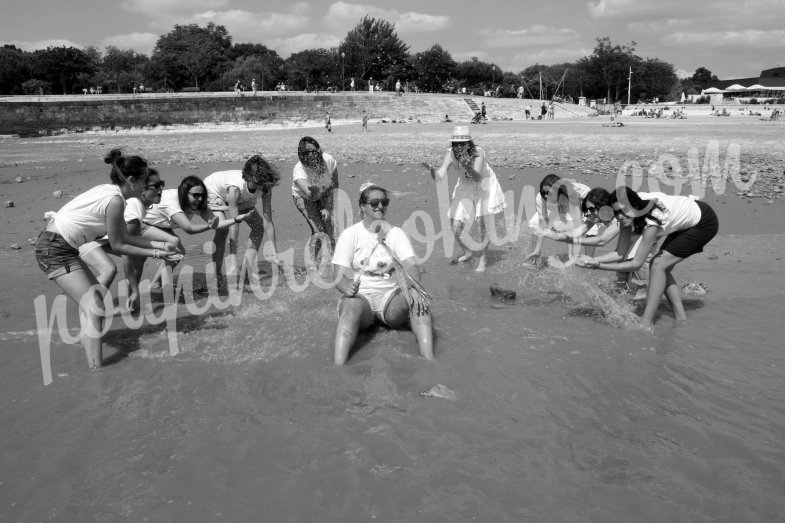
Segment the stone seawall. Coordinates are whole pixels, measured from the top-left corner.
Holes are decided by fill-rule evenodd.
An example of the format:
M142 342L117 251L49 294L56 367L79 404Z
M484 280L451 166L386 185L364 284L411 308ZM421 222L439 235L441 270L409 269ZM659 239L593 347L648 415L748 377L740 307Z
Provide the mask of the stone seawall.
M403 97L391 93L376 93L350 92L330 94L259 92L255 97L251 92L238 96L233 93L185 93L121 95L21 96L0 97L0 134L15 134L31 136L77 132L146 129L166 130L191 126L218 125L223 127L310 126L321 125L328 111L334 122L360 122L365 111L370 120L440 122L447 116L456 123L469 121L474 114L467 103L471 98L455 95L406 93ZM486 98L474 96L475 103L486 102L489 119L523 120L526 105L539 105L540 101L503 98ZM588 116L594 110L574 105L558 104L557 117L561 119Z
M371 119L438 121L442 106L446 103L464 111L461 101L455 97L439 97L447 100L428 100L424 97L397 97L390 93L362 94L277 94L260 93L256 96L246 92L243 96L228 96L223 93L178 94L172 95L146 95L126 96L108 95L59 97L55 96L0 99L0 134L36 135L69 132L100 131L137 128L160 128L206 124L234 124L247 125L290 124L323 122L328 111L333 120L361 120L365 110Z

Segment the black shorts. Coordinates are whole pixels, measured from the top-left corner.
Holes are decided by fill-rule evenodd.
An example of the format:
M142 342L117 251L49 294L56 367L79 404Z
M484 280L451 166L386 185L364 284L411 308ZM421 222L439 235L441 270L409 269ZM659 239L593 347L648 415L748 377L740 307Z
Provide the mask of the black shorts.
M35 250L36 260L39 267L50 279L54 279L65 274L78 270L84 270L84 264L79 256L79 251L70 245L59 233L47 231L42 231L38 237L35 244Z
M677 257L684 259L694 254L702 252L704 247L718 232L719 223L716 214L710 206L704 202L698 201L697 204L701 211L701 217L699 221L695 226L669 234L664 241L661 249Z

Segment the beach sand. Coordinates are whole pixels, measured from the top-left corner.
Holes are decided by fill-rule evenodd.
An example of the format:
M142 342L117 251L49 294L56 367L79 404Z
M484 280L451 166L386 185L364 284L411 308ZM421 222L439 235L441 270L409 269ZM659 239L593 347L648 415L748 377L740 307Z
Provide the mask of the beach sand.
M740 190L728 179L723 192L709 182L704 199L718 212L721 232L704 251L676 267L678 282L701 281L710 289L706 296L686 296L687 323L675 323L664 301L653 334L635 328L636 304L602 291L612 274L574 268L533 270L522 263L532 239L522 230L517 242L491 247L487 273L478 275L471 264L451 267L441 239L429 256L425 244L414 242L418 255L425 257L423 281L434 297L436 363L420 359L412 333L377 328L363 336L345 369L331 365L337 291L303 284L303 247L309 231L291 201L290 188L298 138L310 132L339 162L340 182L356 212L357 187L368 179L394 191L387 219L398 225L420 210L442 231L435 185L419 162L441 162L453 124L375 124L364 134L358 125L334 126L331 135L311 130L70 135L35 139L0 138L0 199L15 206L0 209L0 248L4 269L0 293L0 336L3 360L0 383L0 520L5 521L599 521L776 521L785 509L785 392L782 312L785 308L783 173L782 128L777 122L708 118L666 121L625 119L625 128L603 128L601 119L543 122L496 122L471 128L517 212L525 190L550 172L611 189L624 162L679 164L686 174L691 147L702 157L715 140L723 162L729 147L739 145L742 176L758 176L750 189ZM115 146L146 156L173 188L183 176L241 167L246 157L259 152L280 167L283 183L272 192L279 251L291 250L300 290L273 276L267 263L261 298L246 288L241 305L197 315L178 305L177 331L180 353L172 357L162 324L131 329L116 316L103 349L113 363L101 371L88 371L82 349L53 336L51 352L52 383L44 387L33 301L43 295L50 307L59 290L37 268L30 242L44 226L43 216L83 190L109 179L102 155ZM207 233L183 238L197 288L204 289ZM492 299L488 287L497 282L518 293L514 303ZM439 384L454 392L454 400L419 395ZM78 326L74 305L69 304L68 326ZM502 234L515 230L499 216L497 223ZM545 252L562 253L567 249L550 242Z

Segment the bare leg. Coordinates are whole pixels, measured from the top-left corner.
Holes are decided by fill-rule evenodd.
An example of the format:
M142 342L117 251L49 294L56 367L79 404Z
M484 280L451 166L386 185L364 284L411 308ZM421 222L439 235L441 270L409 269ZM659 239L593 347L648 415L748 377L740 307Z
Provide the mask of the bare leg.
M672 273L672 268L666 271L666 283L665 294L671 306L676 320L683 321L687 319L683 304L681 297L681 291Z
M409 306L403 294L399 293L392 299L385 312L385 320L390 326L395 328L402 325L408 320L412 330L417 340L420 353L424 359L434 360L433 349L433 338L432 317L429 311L419 316L410 311Z
M92 327L92 333L85 323L81 325L85 335L82 339L89 368L94 369L103 367L102 352L102 338L96 334L103 330L104 318L104 309L103 298L96 288L92 289L91 297L82 302L83 297L91 291L91 286L98 283L94 275L88 270L77 270L53 279L55 283L73 300L88 309L80 309L80 322L89 322Z
M108 256L107 252L101 247L97 247L80 256L90 267L95 272L96 281L107 289L110 287L117 273L117 268L114 262Z
M666 251L661 251L652 259L650 270L647 301L643 314L640 321L642 326L649 328L653 323L656 312L659 306L660 299L668 286L676 285L675 280L670 274L671 284L668 277L673 267L684 259L675 256ZM681 301L680 295L673 296L672 290L667 299L677 301L678 305L674 309L674 314L679 314L679 309L684 315L684 310Z
M213 241L214 243L214 250L212 256L212 260L215 265L216 275L220 288L222 282L225 283L226 279L222 271L226 247L226 241L229 231L228 229L216 229ZM213 213L221 219L225 219L224 213L220 211L216 211ZM236 254L236 245L234 251Z
M484 272L486 269L486 261L489 244L489 238L487 234L487 231L489 227L489 220L493 218L493 216L485 215L480 218L479 222L481 247L478 265L475 270L477 272Z
M339 311L339 319L335 336L334 363L337 365L343 365L346 361L350 351L356 340L359 330L365 330L373 324L373 313L368 302L363 297L357 297L345 298L341 300Z
M452 260L453 263L465 262L471 260L472 256L471 250L462 242L461 237L464 231L465 225L464 221L455 220L451 220L451 223L456 242L462 251L462 254L458 257Z
M258 259L258 253L263 241L264 233L263 221L260 215L256 213L251 217L247 221L251 229L246 250L244 254L244 263L247 264L249 276L259 278Z

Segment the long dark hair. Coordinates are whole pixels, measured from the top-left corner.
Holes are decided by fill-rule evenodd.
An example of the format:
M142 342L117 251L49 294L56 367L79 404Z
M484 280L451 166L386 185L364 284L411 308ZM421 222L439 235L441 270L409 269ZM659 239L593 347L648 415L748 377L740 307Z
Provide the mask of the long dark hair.
M601 208L606 207L610 208L612 195L606 189L597 187L590 190L581 202L581 211L584 215L587 210L586 203L591 203L596 207L598 214Z
M653 221L659 225L662 225L662 220L653 215L655 209L662 211L666 210L662 205L653 200L642 199L635 191L628 187L623 186L617 188L611 196L610 205L616 203L627 206L633 210L633 231L637 234L641 234L646 227L647 223L647 219Z
M316 179L320 177L326 172L326 166L319 143L312 136L305 136L298 142L298 157L304 168L315 175ZM319 154L310 154L308 147L309 145L316 148L315 149Z
M245 181L251 180L261 188L264 194L272 187L278 184L280 179L280 175L276 169L260 155L255 155L247 160L242 171L242 176Z
M201 199L197 210L202 211L206 209L208 205L207 200L207 189L202 180L194 174L183 179L180 183L178 189L178 200L183 211L191 210L191 206L188 198L188 194L191 189L195 187L201 187L204 192L204 198Z
M476 158L479 154L476 147L475 142L471 139L465 142L451 142L452 152L454 158L460 160L464 153L456 154L456 148L459 144L468 143L468 147L465 154L472 159Z
M123 156L121 149L113 149L104 157L104 162L112 166L110 173L110 178L113 184L120 186L126 183L128 178L145 179L148 177L148 163L144 158L135 155L131 156Z

